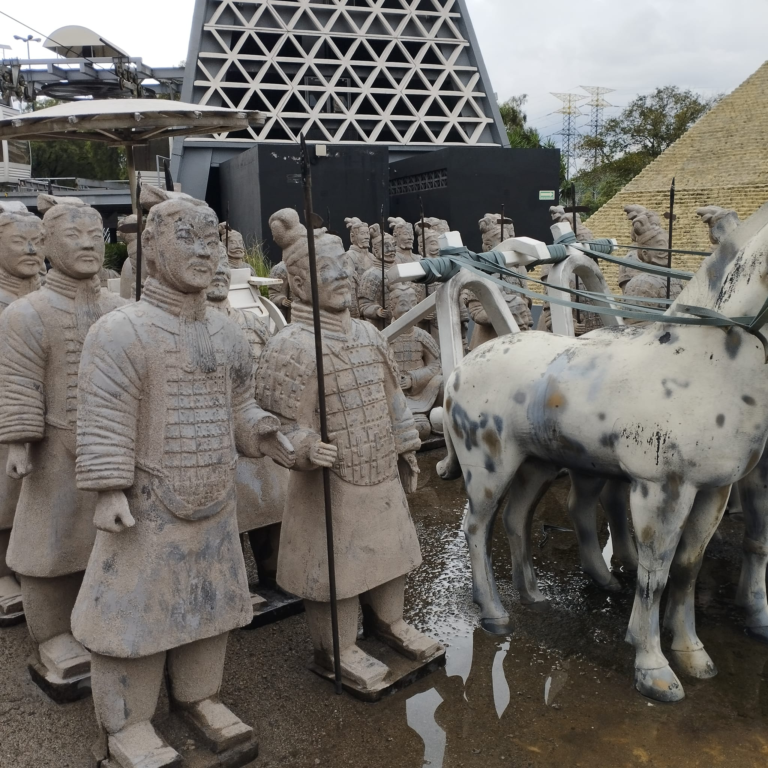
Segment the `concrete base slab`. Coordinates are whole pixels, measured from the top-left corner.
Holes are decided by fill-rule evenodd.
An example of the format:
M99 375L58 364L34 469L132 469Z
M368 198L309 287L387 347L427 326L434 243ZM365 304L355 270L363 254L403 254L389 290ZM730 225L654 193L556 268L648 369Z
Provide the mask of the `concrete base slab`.
M180 712L165 712L154 718L152 722L158 733L166 742L182 756L182 767L187 768L240 768L251 765L258 757L259 747L255 737L249 741L219 754L215 754L209 750L203 738L191 727L186 723ZM95 760L93 764L94 768L122 768L114 759L100 759L98 755L102 748L100 744L94 747Z
M243 629L252 630L277 622L294 615L301 614L304 610L303 600L291 594L284 592L278 587L263 587L259 585L252 589L252 593L261 598L263 602L258 604L254 602L253 606L254 616L252 623Z
M58 676L46 667L40 660L33 656L28 659L28 668L31 678L36 685L54 701L59 704L70 703L91 696L91 683L90 672L65 679Z
M379 685L372 689L363 689L351 680L342 677L342 688L352 696L366 702L373 703L404 689L436 671L446 663L446 654L443 648L428 658L420 662L410 661L374 637L357 641L360 648L389 667L390 672ZM309 665L312 671L333 683L335 678L333 672L319 666L314 661Z

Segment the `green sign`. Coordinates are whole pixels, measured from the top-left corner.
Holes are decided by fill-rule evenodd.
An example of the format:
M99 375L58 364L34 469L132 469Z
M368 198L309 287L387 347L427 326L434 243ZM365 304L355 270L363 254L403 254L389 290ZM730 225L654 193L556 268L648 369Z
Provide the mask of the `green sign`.
M539 190L539 201L555 201L555 190Z

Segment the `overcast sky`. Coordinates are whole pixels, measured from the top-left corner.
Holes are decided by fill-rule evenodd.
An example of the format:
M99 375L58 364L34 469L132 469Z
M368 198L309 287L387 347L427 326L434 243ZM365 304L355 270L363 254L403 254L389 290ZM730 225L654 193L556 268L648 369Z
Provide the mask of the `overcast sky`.
M553 113L561 106L549 92L577 92L580 85L601 86L616 89L606 98L615 105L624 106L637 94L650 92L657 86L673 84L709 95L731 91L768 59L768 2L762 0L645 0L635 3L628 0L581 0L571 3L524 2L517 0L467 0L494 90L501 100L525 92L529 97L527 109L530 121L546 136L559 130L562 117ZM3 9L45 35L66 24L83 24L151 65L176 65L186 57L194 0L136 0L119 4L102 0L28 0L22 3L2 3ZM25 56L26 47L12 37L29 34L26 28L0 14L0 43L13 45L13 55ZM32 56L46 55L40 44L31 46ZM607 110L607 116L619 110Z

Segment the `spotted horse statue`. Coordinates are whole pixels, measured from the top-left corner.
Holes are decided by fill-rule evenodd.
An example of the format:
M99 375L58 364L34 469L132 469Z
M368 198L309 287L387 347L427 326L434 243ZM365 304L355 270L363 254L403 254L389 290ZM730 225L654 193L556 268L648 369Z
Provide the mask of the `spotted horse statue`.
M449 454L437 467L442 478L464 477L470 508L464 523L472 567L475 602L480 606L483 628L501 633L509 632L509 617L499 597L487 545L495 519L501 509L513 556L527 581L519 587L537 593L531 555L530 520L541 490L560 466L568 468L575 477L597 474L631 482L630 504L638 551L637 590L626 638L635 650L635 686L642 694L662 702L683 699L684 689L661 648L659 606L664 587L671 582L664 624L672 633L671 658L681 671L696 678L711 678L717 671L695 630L694 586L706 546L719 524L733 483L748 475L759 464L768 435L768 384L765 339L754 330L764 322L768 300L768 204L730 234L706 261L668 310L646 327L611 325L579 339L535 332L507 335L491 341L464 359L446 382L445 427Z

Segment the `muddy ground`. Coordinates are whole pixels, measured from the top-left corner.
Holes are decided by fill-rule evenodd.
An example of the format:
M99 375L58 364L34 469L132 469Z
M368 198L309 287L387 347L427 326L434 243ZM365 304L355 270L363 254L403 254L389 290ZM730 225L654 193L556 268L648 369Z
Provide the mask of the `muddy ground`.
M536 564L550 606L535 610L518 605L509 577L509 555L503 530L496 531L494 556L500 588L516 624L513 636L490 637L476 627L467 554L460 527L466 499L460 482L440 482L433 469L441 453L422 454L420 490L410 500L424 551L424 564L408 581L407 609L410 620L448 645L447 667L387 700L373 705L334 695L331 685L306 670L311 651L303 615L266 628L231 635L222 699L258 730L262 754L254 767L445 768L623 766L762 768L768 764L768 648L745 637L734 601L742 526L738 517L726 518L708 552L697 592L699 633L720 672L710 681L683 680L687 699L671 706L649 702L632 689L632 650L623 641L633 597L632 579L620 573L625 589L617 595L600 592L580 573L574 535L554 531L537 551ZM24 625L0 631L0 765L4 768L81 768L90 764L90 747L97 733L90 700L64 706L52 705L30 681L24 662L31 649ZM536 544L543 542L542 523L569 528L565 505L568 480L559 480L541 503L534 528ZM602 522L601 542L607 543L607 526Z

